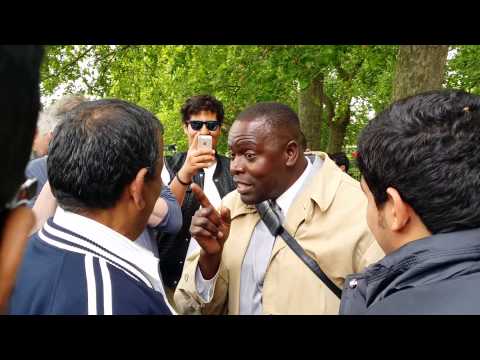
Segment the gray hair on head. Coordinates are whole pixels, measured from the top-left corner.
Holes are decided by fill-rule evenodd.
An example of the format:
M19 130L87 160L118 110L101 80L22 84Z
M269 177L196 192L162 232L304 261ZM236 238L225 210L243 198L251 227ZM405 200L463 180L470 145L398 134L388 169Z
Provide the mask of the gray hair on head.
M55 128L63 118L66 113L70 111L78 105L83 102L88 101L88 99L82 95L67 95L60 98L47 108L40 112L37 125L38 131L41 135L53 132Z

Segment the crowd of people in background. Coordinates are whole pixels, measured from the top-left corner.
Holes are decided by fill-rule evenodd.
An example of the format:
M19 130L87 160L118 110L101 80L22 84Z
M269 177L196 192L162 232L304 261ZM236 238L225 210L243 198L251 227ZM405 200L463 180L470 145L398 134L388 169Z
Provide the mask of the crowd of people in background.
M476 149L480 141L480 97L460 90L435 90L396 101L368 123L359 136L356 162L361 175L360 183L349 175L350 162L345 153L308 152L297 113L285 104L264 101L246 107L234 120L225 135L223 102L209 94L191 94L179 111L179 123L188 141L188 151L165 157L162 120L143 107L120 99L90 100L82 96L68 95L41 111L39 84L43 48L36 46L0 46L1 151L6 155L0 182L0 312L8 314L143 314L240 314L249 315L272 314L480 314L480 205L480 158ZM221 136L228 136L229 157L218 153L217 146Z

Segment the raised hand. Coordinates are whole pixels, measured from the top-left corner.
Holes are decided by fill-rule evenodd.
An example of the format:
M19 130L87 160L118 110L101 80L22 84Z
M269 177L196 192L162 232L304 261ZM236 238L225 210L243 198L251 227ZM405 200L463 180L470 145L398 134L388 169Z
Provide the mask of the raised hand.
M184 164L178 173L178 175L183 183L191 183L193 176L197 173L199 169L206 168L213 162L215 161L215 150L201 149L197 149L198 139L199 133L196 133L193 140L191 145L187 153L186 159Z
M201 205L202 206L193 216L190 228L191 235L198 243L202 249L199 263L201 272L204 278L208 279L214 276L218 269L220 262L224 244L229 235L230 227L230 210L227 208L221 208L220 214L216 211L200 187L196 184L191 184L192 191Z

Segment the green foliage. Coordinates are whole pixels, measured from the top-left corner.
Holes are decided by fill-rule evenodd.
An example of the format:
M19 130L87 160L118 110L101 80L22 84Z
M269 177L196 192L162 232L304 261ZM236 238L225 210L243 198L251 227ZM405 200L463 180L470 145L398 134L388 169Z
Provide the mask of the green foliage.
M296 108L296 91L293 80L281 68L273 64L281 58L277 53L285 50L281 47L277 48L266 46L187 46L50 46L47 50L47 58L44 64L42 89L43 95L52 95L59 85L65 86L65 93L72 92L77 81L87 94L96 97L116 97L137 103L158 115L165 126L165 144L177 144L177 148L181 151L186 149L186 141L181 124L179 110L186 99L194 94L209 93L215 96L224 103L226 116L225 130L227 130L237 114L245 107L259 101L282 101ZM225 135L220 141L218 150L223 154L226 150L226 140ZM82 66L82 60L89 61ZM272 52L278 55L271 57Z
M209 46L189 45L142 46L126 45L54 45L47 47L46 58L42 68L43 79L41 89L43 96L51 95L61 90L65 93L82 92L95 98L106 97L116 97L137 103L156 114L165 126L164 144L176 144L179 151L186 150L187 140L182 127L179 110L186 99L194 94L211 93L224 103L226 118L223 135L218 146L219 153L226 153L226 134L235 117L246 107L260 101L280 101L297 110L299 91L306 88L314 77L320 73L324 75L324 91L334 105L334 122L350 113L350 120L345 139L345 146L355 145L359 132L372 116L383 109L390 103L395 62L398 46L378 45L216 45ZM461 87L480 94L480 57L478 46L458 46L456 55L448 64L447 86ZM326 148L328 143L328 129L325 121L321 148Z
M451 47L450 50L454 58L447 62L447 69L445 86L449 88L460 89L476 94L480 94L480 47L476 45L464 45L460 46Z
M333 122L342 121L350 114L350 119L345 139L344 146L355 144L359 132L368 120L368 116L381 110L388 104L391 96L393 73L398 46L351 45L353 46L337 46L331 54L330 62L325 68L325 93L333 105L334 113ZM322 139L326 149L329 139Z

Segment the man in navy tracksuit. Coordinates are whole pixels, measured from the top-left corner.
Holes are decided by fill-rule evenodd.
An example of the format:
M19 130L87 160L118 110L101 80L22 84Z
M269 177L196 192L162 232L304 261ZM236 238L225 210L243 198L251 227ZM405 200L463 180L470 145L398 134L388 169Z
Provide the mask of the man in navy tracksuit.
M10 314L171 314L174 312L163 295L159 271L159 261L152 253L134 242L143 231L162 187L161 174L163 156L162 125L153 114L137 106L121 100L101 100L82 103L66 116L65 120L58 127L51 143L48 161L48 174L50 185L59 205L55 214L38 233L31 238L18 274L9 309Z

